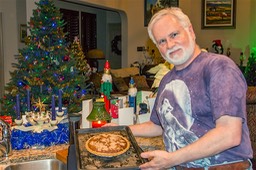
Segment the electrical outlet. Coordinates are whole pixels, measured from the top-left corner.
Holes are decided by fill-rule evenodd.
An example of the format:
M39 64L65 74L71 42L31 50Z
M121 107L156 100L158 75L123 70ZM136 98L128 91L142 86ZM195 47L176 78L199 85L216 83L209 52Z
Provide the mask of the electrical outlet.
M145 47L143 46L139 46L138 48L137 46L137 51L145 51Z

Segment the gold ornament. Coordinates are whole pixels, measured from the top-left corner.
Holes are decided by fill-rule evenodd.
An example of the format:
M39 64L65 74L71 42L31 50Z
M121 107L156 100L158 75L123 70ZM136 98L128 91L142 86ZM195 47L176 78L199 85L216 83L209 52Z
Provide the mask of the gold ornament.
M39 113L41 114L42 111L45 111L45 108L47 105L43 103L45 101L41 102L41 100L42 99L38 98L38 102L35 102L34 106L36 106L36 109L39 108Z

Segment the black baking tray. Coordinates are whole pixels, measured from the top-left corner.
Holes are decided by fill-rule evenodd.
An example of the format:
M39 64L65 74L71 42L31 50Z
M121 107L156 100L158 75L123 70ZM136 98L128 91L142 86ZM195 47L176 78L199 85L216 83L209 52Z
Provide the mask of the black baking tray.
M147 160L142 158L140 155L142 151L140 147L138 145L129 127L127 126L110 126L112 127L92 128L80 129L76 130L75 139L76 152L77 162L77 169L79 170L90 169L99 169L104 170L116 169L125 170L136 169L140 170L139 165L143 164L143 163L147 162ZM112 133L121 135L126 138L130 141L131 145L128 151L120 155L113 157L103 157L95 155L87 151L85 147L85 144L88 139L93 136L100 133L104 133L105 132L110 132Z

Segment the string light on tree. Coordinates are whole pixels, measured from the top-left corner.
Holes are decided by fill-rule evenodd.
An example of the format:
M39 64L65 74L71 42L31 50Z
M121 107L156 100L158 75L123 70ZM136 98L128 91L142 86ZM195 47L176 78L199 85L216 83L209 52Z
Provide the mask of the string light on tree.
M15 56L17 62L13 63L14 71L10 72L11 76L11 81L6 85L5 90L6 88L5 98L1 99L2 106L1 115L10 115L15 117L15 112L14 108L15 104L15 96L19 93L21 104L21 113L24 114L27 110L27 88L30 89L31 98L36 99L41 98L39 99L49 106L50 106L52 94L58 96L58 90L62 88L63 96L63 105L68 108L68 112L72 113L81 111L81 102L86 96L87 91L86 86L86 82L89 78L88 74L84 74L80 74L80 70L76 67L76 62L75 58L78 52L70 49L69 42L66 42L66 34L68 33L63 32L64 28L65 22L62 18L62 14L58 8L54 4L54 0L40 0L39 2L35 2L37 8L33 10L33 14L30 19L28 25L29 36L25 38L25 47L19 50L19 55ZM84 69L85 73L89 69L85 64ZM75 89L79 84L80 90Z

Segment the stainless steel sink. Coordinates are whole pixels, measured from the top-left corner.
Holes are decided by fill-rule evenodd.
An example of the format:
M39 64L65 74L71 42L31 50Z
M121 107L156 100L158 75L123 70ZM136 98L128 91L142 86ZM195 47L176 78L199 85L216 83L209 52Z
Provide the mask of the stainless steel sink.
M43 160L39 160L26 162L12 164L7 166L4 170L67 170L67 165L62 162L56 159L47 159Z

